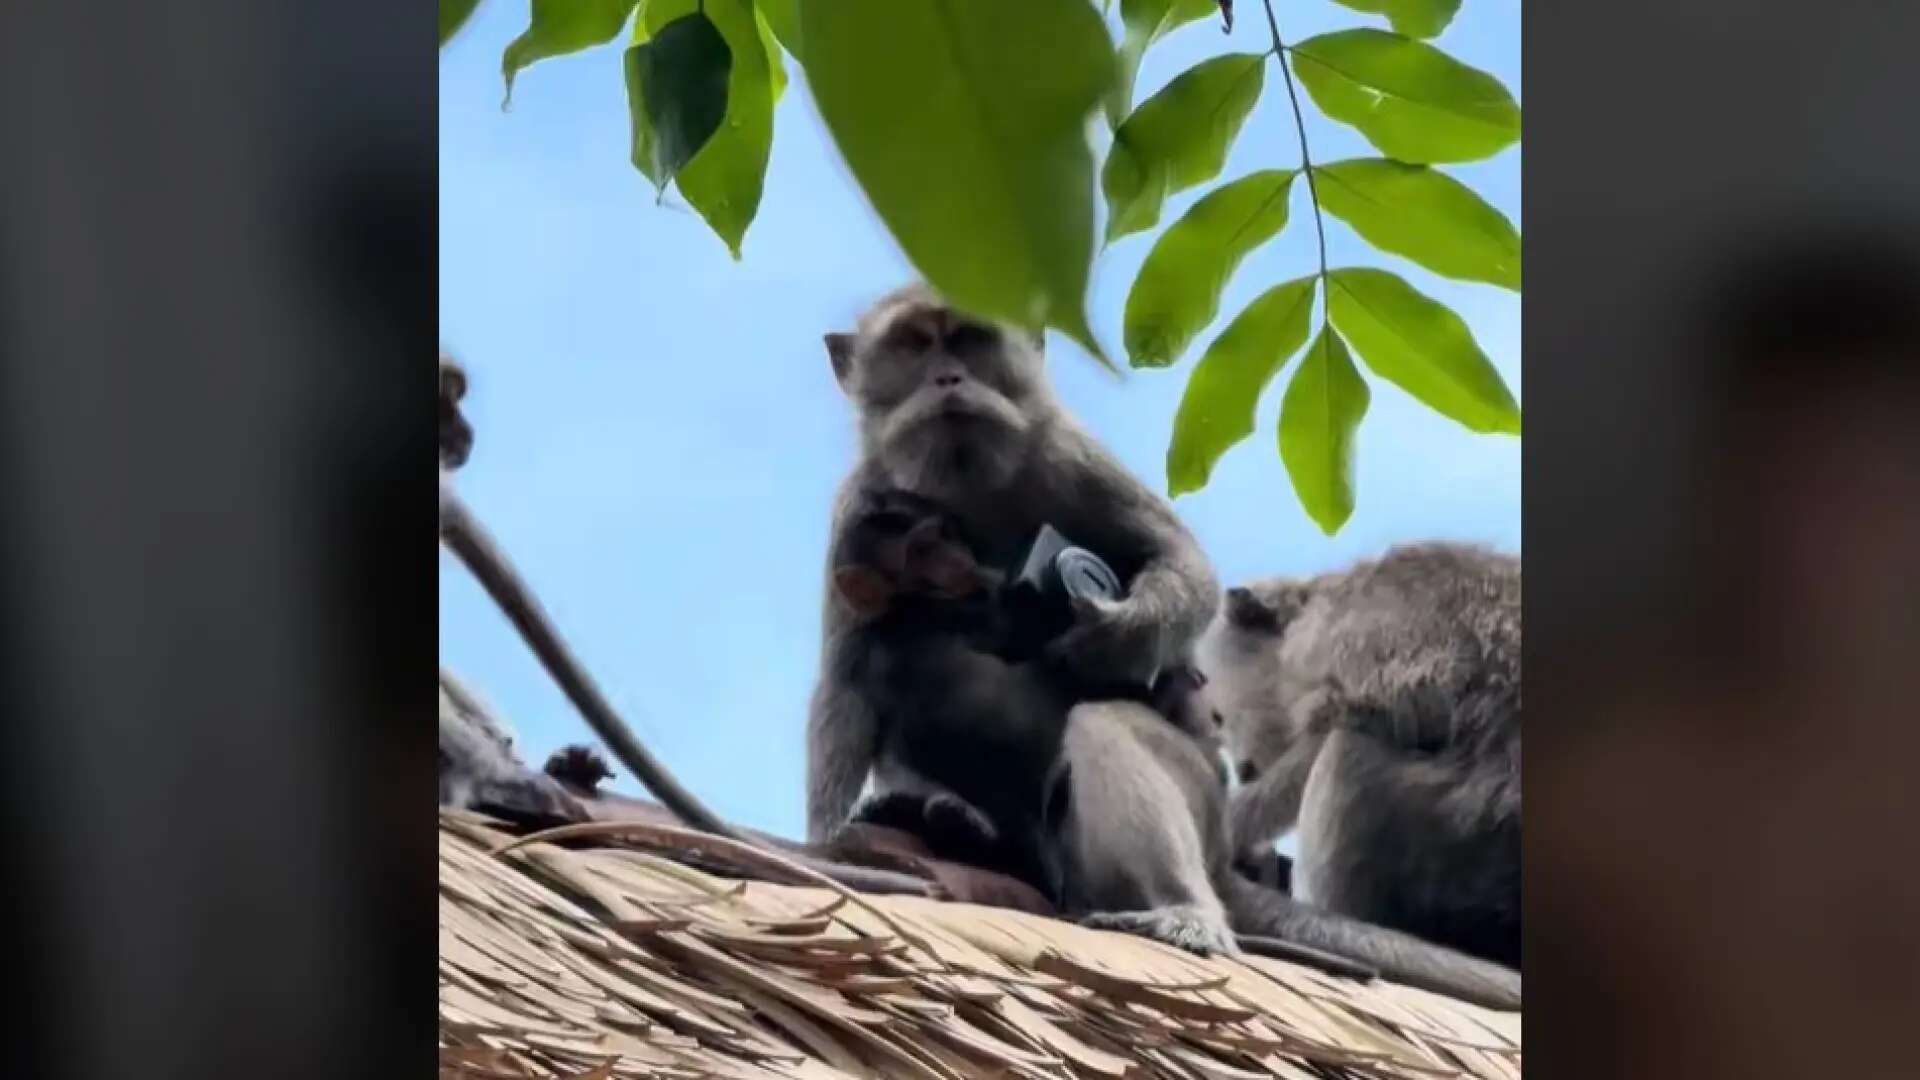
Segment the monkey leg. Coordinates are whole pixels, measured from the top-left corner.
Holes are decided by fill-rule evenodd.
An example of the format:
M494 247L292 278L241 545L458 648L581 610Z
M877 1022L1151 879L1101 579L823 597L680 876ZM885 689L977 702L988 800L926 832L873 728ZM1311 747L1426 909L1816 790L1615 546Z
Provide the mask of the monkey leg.
M1069 714L1064 750L1072 778L1057 836L1065 878L1065 908L1082 915L1084 924L1147 936L1201 955L1238 952L1222 905L1210 881L1206 849L1193 809L1174 774L1150 751L1146 731L1162 732L1166 722L1149 708L1133 702L1080 704Z
M1515 968L1520 964L1520 833L1517 798L1502 767L1409 751L1353 731L1336 731L1329 737L1308 778L1299 822L1300 854L1295 875L1299 890L1318 907L1392 928Z

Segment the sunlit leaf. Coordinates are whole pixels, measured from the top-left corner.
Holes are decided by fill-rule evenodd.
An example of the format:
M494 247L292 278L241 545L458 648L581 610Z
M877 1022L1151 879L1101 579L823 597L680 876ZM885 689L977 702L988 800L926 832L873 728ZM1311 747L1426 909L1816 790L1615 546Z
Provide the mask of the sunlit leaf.
M1262 90L1265 55L1232 53L1204 61L1187 70L1143 103L1118 127L1101 177L1109 211L1106 235L1108 242L1155 225L1166 196L1211 179L1220 172L1229 149Z
M632 161L662 192L718 130L728 109L727 92L731 64L728 43L706 14L696 13L680 17L655 30L647 40L628 49L624 59L632 132Z
M1437 274L1456 279L1490 283L1517 290L1521 288L1521 238L1509 219L1464 185L1432 168L1374 158L1348 160L1315 167L1315 187L1321 206L1381 250L1404 257Z
M506 47L501 58L506 97L509 102L517 73L535 62L575 52L613 40L625 25L635 5L635 0L532 0L529 27Z
M1174 362L1194 338L1217 314L1221 292L1244 256L1282 230L1288 219L1288 196L1295 170L1264 170L1223 185L1197 202L1157 240L1130 289L1125 310L1124 339L1131 362L1135 367L1162 367Z
M756 7L780 45L792 56L799 58L799 27L798 0L755 0Z
M1303 508L1324 533L1332 535L1348 520L1354 507L1353 464L1354 437L1370 402L1370 391L1355 369L1346 346L1332 329L1324 326L1292 377L1282 403L1278 429L1278 449Z
M1216 9L1217 0L1122 0L1121 9L1124 31L1118 54L1118 71L1107 104L1109 120L1117 125L1132 107L1132 96L1140 63L1147 49L1162 37L1180 26L1206 17Z
M976 314L1030 327L1051 326L1075 339L1105 362L1086 319L1085 297L1093 250L1093 165L1086 124L1111 82L1114 66L1112 45L1096 8L1081 0L801 0L802 64L823 120L856 180L912 264L949 301Z
M465 23L477 5L477 0L439 0L439 44L443 47Z
M1317 278L1309 276L1273 287L1249 304L1210 345L1192 373L1176 416L1166 461L1169 495L1176 496L1203 488L1222 454L1254 431L1255 412L1261 394L1288 359L1307 341Z
M1489 157L1520 139L1522 112L1504 86L1494 76L1464 64L1424 42L1380 30L1356 29L1322 35L1300 42L1291 49L1294 70L1314 100L1329 117L1355 127L1376 147L1395 160L1419 164L1462 162Z
M1387 16L1394 31L1411 37L1432 38L1442 32L1457 13L1461 0L1334 0L1338 3L1355 10Z
M1521 411L1503 380L1460 317L1441 304L1417 292L1396 274L1372 268L1347 268L1329 273L1328 309L1331 320L1369 369L1435 410L1476 432L1520 434Z
M750 0L649 0L635 26L636 40L645 42L665 27L702 10L723 39L730 57L722 122L679 171L675 181L680 193L739 258L741 241L760 203L773 134L774 77L780 66L774 43L764 36Z

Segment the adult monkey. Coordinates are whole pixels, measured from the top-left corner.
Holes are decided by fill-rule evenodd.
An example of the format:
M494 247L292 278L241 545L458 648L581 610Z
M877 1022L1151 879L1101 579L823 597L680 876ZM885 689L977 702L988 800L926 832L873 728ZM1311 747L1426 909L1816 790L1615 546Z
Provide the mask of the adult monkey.
M1164 501L1133 476L1062 409L1046 379L1041 342L1036 336L963 315L921 284L892 292L861 317L855 332L825 335L833 372L859 417L860 457L836 498L829 552L831 568L858 491L887 486L938 501L963 520L982 558L991 563L1008 563L1043 524L1050 524L1107 562L1128 586L1124 601L1079 603L1075 625L1053 645L1061 664L1089 684L1147 683L1165 664L1184 659L1220 603L1218 582L1201 548ZM851 684L861 658L849 642L850 613L829 587L825 601L822 668L809 713L807 811L809 839L826 840L846 821L878 752L878 720Z

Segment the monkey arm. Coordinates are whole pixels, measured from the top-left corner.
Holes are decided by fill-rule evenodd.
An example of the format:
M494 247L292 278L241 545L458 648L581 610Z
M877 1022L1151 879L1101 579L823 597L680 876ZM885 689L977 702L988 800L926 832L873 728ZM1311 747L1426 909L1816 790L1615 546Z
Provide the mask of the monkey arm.
M1086 435L1075 429L1063 429L1059 436L1067 444L1061 457L1081 464L1073 491L1051 493L1065 512L1060 515L1067 534L1113 564L1127 580L1127 597L1118 603L1081 605L1078 625L1060 640L1060 650L1070 666L1085 677L1116 681L1148 681L1164 665L1184 659L1219 607L1220 586L1204 550L1166 504Z
M1307 779L1324 743L1324 737L1309 735L1298 740L1247 785L1235 792L1230 809L1230 834L1235 853L1271 843L1296 825Z
M860 693L848 670L850 643L843 639L830 639L821 678L810 701L807 734L807 776L806 811L808 840L817 843L827 842L848 819L878 754L880 718Z

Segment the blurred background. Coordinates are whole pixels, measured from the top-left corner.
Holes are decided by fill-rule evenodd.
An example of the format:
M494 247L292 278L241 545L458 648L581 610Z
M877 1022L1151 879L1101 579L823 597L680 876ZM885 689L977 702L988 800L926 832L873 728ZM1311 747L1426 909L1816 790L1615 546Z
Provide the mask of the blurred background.
M420 1075L432 1066L433 855L428 713L437 658L428 352L442 337L476 367L474 496L604 678L633 678L640 649L596 637L589 612L615 606L540 577L555 560L480 471L527 458L508 440L548 438L513 417L508 383L542 359L481 338L434 283L437 127L470 106L509 148L573 62L526 72L512 115L450 100L425 14L351 0L342 4L37 5L9 8L0 41L9 153L0 187L0 664L9 738L0 791L11 833L0 907L16 1003L0 1022L0 1071L9 1076ZM1527 22L1525 506L1531 811L1527 844L1529 1065L1549 1078L1912 1076L1908 1026L1920 1010L1915 709L1916 397L1911 12L1888 4L1627 3L1537 8ZM1159 445L1114 436L1130 413L1165 424L1149 377L1068 394L1153 477ZM703 361L695 340L657 356L621 355L577 342L547 350L575 371ZM1253 552L1282 551L1298 512L1277 482ZM660 740L682 722L630 681L619 699ZM823 379L817 352L754 358L763 378ZM849 316L872 290L806 296L807 322ZM1278 479L1249 443L1214 481ZM772 202L737 269L745 282L779 227ZM1182 507L1213 546L1234 547L1201 495ZM613 231L672 218L623 197ZM1387 504L1391 481L1362 472L1359 513ZM582 184L599 174L617 136L580 148ZM666 758L697 779L698 749L664 741ZM521 727L565 715L534 703Z

